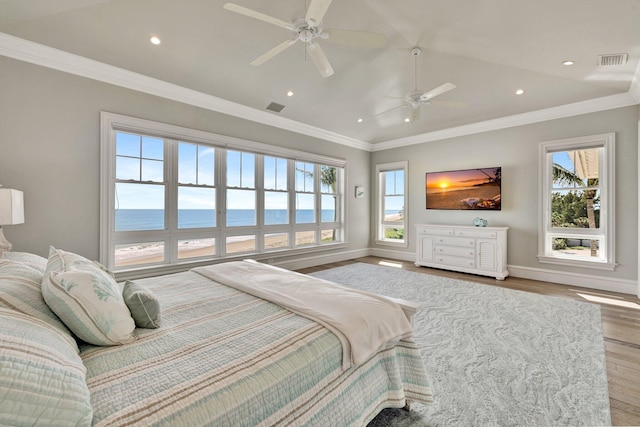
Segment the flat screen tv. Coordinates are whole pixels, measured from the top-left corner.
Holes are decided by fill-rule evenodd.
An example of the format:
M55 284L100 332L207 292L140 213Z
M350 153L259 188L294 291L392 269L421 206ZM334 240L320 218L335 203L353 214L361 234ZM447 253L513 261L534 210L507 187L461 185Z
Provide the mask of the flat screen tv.
M426 173L426 209L463 210L501 210L501 167L492 167L490 168L483 168Z

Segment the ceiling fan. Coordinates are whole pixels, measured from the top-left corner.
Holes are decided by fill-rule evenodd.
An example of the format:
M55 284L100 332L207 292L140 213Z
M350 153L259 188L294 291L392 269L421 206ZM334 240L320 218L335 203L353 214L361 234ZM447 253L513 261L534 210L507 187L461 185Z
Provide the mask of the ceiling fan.
M320 45L316 39L323 39L329 41L358 45L367 47L380 48L386 44L386 36L382 34L350 30L324 29L322 25L322 19L333 0L311 0L305 16L296 18L291 22L286 22L251 9L232 3L224 3L223 8L227 10L284 28L292 32L293 38L284 41L252 61L251 65L260 65L283 51L299 41L304 43L308 53L322 77L328 77L335 73Z
M447 82L427 92L419 90L417 82L418 77L417 66L417 58L422 52L420 48L414 47L410 52L413 57L414 55L414 90L403 98L404 102L403 104L377 114L377 116L385 114L398 109L412 107L411 118L406 118L405 121L416 121L420 116L420 110L423 105L432 104L441 104L454 107L457 106L463 106L466 104L459 102L434 101L434 98L456 88L454 84Z

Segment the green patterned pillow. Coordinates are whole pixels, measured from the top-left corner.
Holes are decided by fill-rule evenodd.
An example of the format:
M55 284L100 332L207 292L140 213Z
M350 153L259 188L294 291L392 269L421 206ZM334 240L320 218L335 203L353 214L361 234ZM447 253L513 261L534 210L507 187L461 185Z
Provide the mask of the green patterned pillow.
M27 426L44 425L57 426L91 426L93 413L90 401L90 394L86 381L86 369L75 348L69 344L67 336L49 324L20 312L5 308L0 308L0 426Z
M135 339L133 333L135 325L128 308L125 304L119 287L111 275L98 264L78 255L52 248L42 284L42 294L47 304L76 336L90 344L105 346L124 344L131 342Z
M159 302L151 290L144 286L131 281L126 281L124 285L123 294L124 300L131 313L137 327L154 329L160 327L160 307Z

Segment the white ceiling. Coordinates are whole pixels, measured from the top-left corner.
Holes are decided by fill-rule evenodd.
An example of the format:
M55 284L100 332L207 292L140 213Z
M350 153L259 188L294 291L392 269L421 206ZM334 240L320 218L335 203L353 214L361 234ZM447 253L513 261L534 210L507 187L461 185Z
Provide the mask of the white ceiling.
M416 141L441 131L504 118L551 111L559 106L582 105L589 99L610 107L640 102L637 83L640 52L640 0L334 0L323 19L324 27L384 33L387 37L386 47L379 49L319 41L336 74L323 79L298 43L262 65L254 67L248 63L291 36L285 29L223 9L224 0L1 0L0 5L0 32L23 39L249 107L241 115L255 108L257 118L275 115L300 129L320 129L350 140L387 146L395 141ZM440 96L437 100L464 103L463 108L432 104L421 107L421 119L409 124L402 121L408 109L377 115L402 103L401 99L414 89L414 58L409 51L417 45L423 50L418 59L418 89L429 90L449 81L458 87ZM286 21L304 15L306 0L232 0L237 4ZM628 64L609 67L597 67L597 55L628 53ZM272 101L286 106L279 114L264 110ZM153 33L163 40L158 47L148 42ZM564 66L563 60L575 60L575 66ZM517 88L526 92L516 96ZM292 89L294 97L285 96Z

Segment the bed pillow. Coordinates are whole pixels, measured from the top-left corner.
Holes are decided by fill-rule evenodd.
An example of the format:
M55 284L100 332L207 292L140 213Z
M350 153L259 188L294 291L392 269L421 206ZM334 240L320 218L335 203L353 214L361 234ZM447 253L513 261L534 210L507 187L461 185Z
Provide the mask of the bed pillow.
M68 340L62 332L45 322L11 309L0 308L0 425L28 425L91 426L93 413L90 401L90 394L86 381L86 369L75 348L68 344Z
M149 288L132 281L126 281L124 285L123 294L124 301L129 309L137 327L154 329L160 327L160 305L158 300Z
M124 301L119 287L111 275L103 267L76 254L56 249L52 247L42 284L42 293L45 301L52 310L76 336L88 343L101 346L107 346L125 344L134 341L135 324Z
M5 258L0 258L0 307L8 308L39 319L58 329L67 336L70 344L78 351L76 343L69 330L51 310L43 298L41 290L41 284L43 277L43 273L27 265Z
M46 268L47 262L47 258L45 258L35 254L24 252L4 252L0 259L6 259L23 264L25 264L43 274Z

